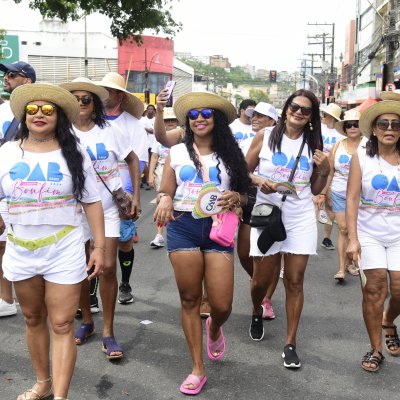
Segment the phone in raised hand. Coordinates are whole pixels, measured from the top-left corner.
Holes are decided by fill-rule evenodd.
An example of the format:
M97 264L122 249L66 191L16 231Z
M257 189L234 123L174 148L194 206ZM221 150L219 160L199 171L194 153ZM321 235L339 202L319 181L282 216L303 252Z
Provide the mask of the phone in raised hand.
M171 80L167 82L165 88L166 89L168 90L166 97L163 99L167 100L166 107L172 107L173 100L172 95L172 93L176 84L176 81Z

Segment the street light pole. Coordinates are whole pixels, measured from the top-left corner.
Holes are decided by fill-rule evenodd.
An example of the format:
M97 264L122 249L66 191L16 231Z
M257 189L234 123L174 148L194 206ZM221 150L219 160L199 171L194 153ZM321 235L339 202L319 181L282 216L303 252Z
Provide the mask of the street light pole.
M152 62L153 62L156 56L159 56L159 53L155 53L152 57L149 63L149 65L147 65L147 50L145 47L145 101L148 105L150 102L150 97L149 78L149 73L151 69Z

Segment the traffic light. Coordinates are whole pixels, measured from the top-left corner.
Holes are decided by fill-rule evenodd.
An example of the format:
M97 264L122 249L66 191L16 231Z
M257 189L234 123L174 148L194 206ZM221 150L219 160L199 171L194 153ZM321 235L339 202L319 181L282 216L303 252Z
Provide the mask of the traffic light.
M277 79L277 71L275 70L270 70L269 75L269 81L275 83Z

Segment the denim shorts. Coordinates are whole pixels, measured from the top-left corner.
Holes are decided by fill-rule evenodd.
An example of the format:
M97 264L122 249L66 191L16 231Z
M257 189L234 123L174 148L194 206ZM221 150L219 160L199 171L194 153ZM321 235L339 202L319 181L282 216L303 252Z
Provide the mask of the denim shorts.
M344 213L346 208L346 197L344 197L335 192L331 192L332 206L332 208L333 212L340 213Z
M196 219L192 217L191 212L174 211L175 220L169 221L167 225L167 248L168 252L180 251L184 250L189 251L220 252L233 253L233 248L221 246L209 238L209 236L212 224L212 217L206 218Z

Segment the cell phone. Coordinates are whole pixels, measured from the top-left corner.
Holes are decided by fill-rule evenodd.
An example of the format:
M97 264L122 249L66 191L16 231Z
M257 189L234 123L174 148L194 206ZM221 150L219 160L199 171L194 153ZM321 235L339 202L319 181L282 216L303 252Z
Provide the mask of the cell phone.
M172 95L172 93L176 84L176 81L171 80L166 83L165 89L169 90L168 91L167 95L165 98L167 101L166 107L172 107L173 100Z

